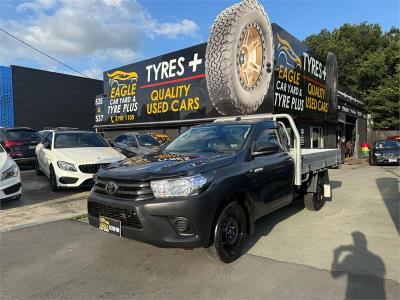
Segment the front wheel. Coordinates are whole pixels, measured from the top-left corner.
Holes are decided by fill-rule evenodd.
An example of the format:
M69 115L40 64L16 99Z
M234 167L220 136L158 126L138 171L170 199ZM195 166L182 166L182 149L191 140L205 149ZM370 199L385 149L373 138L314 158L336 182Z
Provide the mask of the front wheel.
M57 192L55 191L59 191L59 189L56 176L53 166L50 166L50 186L52 190L52 191Z
M214 229L214 240L212 246L206 249L211 257L218 257L223 263L228 263L232 262L241 256L244 243L246 236L246 215L241 205L237 202L232 202L227 205L220 214Z

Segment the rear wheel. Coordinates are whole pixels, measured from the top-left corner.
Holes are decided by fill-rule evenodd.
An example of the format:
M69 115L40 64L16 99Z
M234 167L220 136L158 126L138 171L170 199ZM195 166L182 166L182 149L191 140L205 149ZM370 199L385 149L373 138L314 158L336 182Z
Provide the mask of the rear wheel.
M311 193L306 193L304 196L304 203L306 208L311 211L317 211L321 209L324 205L326 201L326 199L324 196L324 178L323 174L318 174L317 183L316 191Z
M53 166L50 166L50 186L53 192L54 191L59 191L60 187L59 189L58 185L55 172Z
M241 256L244 243L246 236L246 215L244 210L238 202L232 202L227 205L220 214L214 229L214 240L212 246L206 249L211 257L219 258L222 262L227 263L232 262Z
M40 169L39 163L37 158L36 160L35 163L35 170L37 175L39 176L43 175L43 173Z

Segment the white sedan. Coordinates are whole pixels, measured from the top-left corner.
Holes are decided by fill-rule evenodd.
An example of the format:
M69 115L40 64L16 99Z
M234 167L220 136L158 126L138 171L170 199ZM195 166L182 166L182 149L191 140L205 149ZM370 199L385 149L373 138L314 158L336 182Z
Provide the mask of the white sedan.
M3 201L17 199L22 195L20 171L19 168L12 158L11 158L0 144L0 200Z
M49 131L43 137L42 141L37 145L36 150L37 161L36 162L36 172L39 176L44 173L50 180L50 185L53 191L57 191L60 187L70 187L89 186L93 185L93 177L101 167L105 166L111 163L123 160L125 156L115 150L98 134L94 132L84 131Z

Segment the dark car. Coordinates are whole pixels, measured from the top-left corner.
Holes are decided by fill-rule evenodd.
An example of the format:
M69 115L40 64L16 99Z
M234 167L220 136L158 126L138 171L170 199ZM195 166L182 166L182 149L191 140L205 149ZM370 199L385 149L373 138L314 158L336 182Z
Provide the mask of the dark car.
M117 137L113 143L113 147L127 157L131 157L139 155L151 154L161 151L160 144L151 134L131 132L129 133L125 133Z
M369 161L370 165L387 164L400 164L400 141L387 139L385 140L380 140L375 142L372 149L370 149L369 157Z
M38 132L30 128L24 127L16 128L0 128L0 142L9 155L20 165L25 164L30 165L30 164L34 165L36 160L35 150L37 145L40 141L41 137Z

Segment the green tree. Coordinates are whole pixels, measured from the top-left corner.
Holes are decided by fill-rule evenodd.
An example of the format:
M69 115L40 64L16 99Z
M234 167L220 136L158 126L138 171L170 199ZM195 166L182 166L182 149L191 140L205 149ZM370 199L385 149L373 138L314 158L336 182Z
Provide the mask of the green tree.
M325 29L318 34L310 35L304 41L312 50L318 58L324 59L329 51L336 54L338 60L339 78L339 89L361 100L367 105L372 117L373 127L377 129L400 129L399 112L400 90L399 91L400 77L400 30L394 27L387 32L382 32L380 25L374 24L361 23L356 25L344 24L340 28L329 31Z

